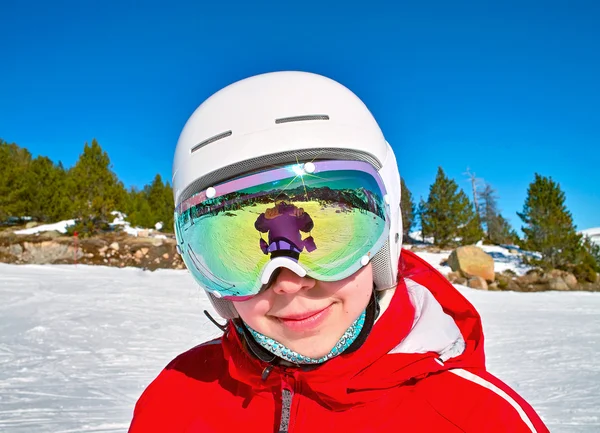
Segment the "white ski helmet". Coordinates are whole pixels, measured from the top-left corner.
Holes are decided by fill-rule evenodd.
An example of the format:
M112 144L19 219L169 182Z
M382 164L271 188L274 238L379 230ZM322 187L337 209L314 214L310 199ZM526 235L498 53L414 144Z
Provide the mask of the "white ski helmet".
M391 217L389 239L372 260L375 287L379 290L395 286L402 239L402 225L400 207L400 177L394 152L385 139L379 126L367 107L353 92L334 80L312 73L292 71L283 71L263 74L247 78L227 86L210 97L196 109L185 125L180 135L174 155L172 184L176 206L199 191L230 178L269 166L319 159L356 160L369 162L381 175L390 199ZM237 313L231 302L217 298L206 292L218 314L227 319L237 317Z

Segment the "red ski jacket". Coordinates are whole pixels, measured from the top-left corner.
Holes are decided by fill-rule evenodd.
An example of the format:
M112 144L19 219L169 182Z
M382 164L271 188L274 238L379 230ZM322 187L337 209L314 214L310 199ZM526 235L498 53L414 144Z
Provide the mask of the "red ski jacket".
M137 402L129 432L193 433L250 432L422 432L485 432L540 433L548 430L530 405L504 383L486 371L484 358L482 325L477 311L440 273L410 251L403 250L400 262L401 282L395 290L386 292L380 301L382 312L364 344L355 352L341 355L315 368L271 366L248 354L231 322L224 336L196 347L174 359L148 387Z

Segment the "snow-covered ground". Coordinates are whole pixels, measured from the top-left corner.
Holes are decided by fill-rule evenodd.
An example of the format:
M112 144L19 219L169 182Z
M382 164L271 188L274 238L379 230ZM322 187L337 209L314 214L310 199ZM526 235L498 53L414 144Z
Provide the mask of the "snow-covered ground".
M0 432L22 433L125 432L130 421L133 407L142 390L175 355L220 333L202 314L203 308L213 312L208 301L195 285L187 271L160 270L152 272L131 268L120 269L77 265L0 265ZM600 293L571 292L519 293L477 291L459 286L459 290L479 309L484 321L488 367L525 397L541 415L552 432L599 432L600 425Z
M63 234L67 232L67 228L75 224L76 220L71 218L70 220L66 220L55 223L49 224L45 224L37 226L32 228L15 231L15 234L34 234L42 232L51 231L57 231Z

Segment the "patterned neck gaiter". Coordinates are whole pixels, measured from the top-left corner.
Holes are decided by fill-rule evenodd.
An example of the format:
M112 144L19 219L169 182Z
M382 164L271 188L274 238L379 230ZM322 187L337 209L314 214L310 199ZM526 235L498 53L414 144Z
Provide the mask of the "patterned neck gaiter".
M329 353L319 358L311 358L300 354L286 347L282 344L256 331L244 322L244 324L256 342L270 353L289 362L296 364L320 364L339 355L349 348L359 335L365 323L366 313L365 309L361 314L346 331Z

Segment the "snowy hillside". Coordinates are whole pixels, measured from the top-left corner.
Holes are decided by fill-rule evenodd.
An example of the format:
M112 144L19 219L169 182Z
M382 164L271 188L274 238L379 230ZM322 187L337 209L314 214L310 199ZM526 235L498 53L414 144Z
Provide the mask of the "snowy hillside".
M220 333L202 314L203 309L213 311L208 301L195 285L187 271L162 270L150 272L132 268L119 269L115 268L65 265L0 265L0 431L13 433L122 432L127 430L135 402L144 388L175 355ZM488 367L492 371L522 394L538 411L553 433L580 432L590 433L600 431L600 322L600 293L569 292L521 293L476 291L459 286L459 290L481 311L484 321Z
M523 275L532 267L521 264L521 255L514 250L498 246L486 245L480 245L478 246L494 259L494 272L500 273L506 270L511 270L517 275ZM439 253L421 252L417 250L417 254L437 269L437 270L446 276L452 270L449 266L440 264L448 258L452 251L451 250L443 251Z
M55 223L36 226L28 229L17 230L15 233L24 235L29 234L35 234L50 231L57 231L63 234L67 232L68 227L76 224L76 219L69 219L71 220L66 220ZM113 222L108 224L112 227L121 229L124 232L132 236L138 236L140 232L153 233L154 229L145 229L138 227L131 227L131 225L126 219L126 215L117 211L110 212L113 216ZM158 222L155 226L155 230L160 230L163 226L163 222ZM165 236L160 234L154 237L163 237Z

